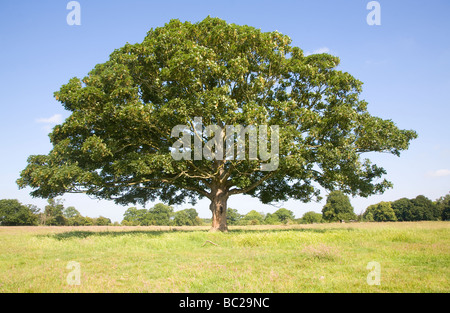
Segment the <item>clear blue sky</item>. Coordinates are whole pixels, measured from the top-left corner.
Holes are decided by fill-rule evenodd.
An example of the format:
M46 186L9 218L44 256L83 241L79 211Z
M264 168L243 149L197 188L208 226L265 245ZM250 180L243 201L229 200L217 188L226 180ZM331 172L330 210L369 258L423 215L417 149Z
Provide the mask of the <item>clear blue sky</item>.
M129 43L141 42L149 29L162 26L171 19L196 22L208 16L219 17L231 23L252 25L265 31L277 30L291 37L293 44L300 47L306 52L328 52L341 58L341 68L365 83L362 97L369 102L369 111L374 115L391 119L401 128L417 130L419 137L400 158L390 155L368 154L373 161L387 170L387 177L395 186L383 195L366 198L350 198L357 214L370 204L423 194L433 200L450 192L450 133L449 129L450 105L450 0L414 1L410 0L378 1L381 6L381 25L369 26L366 21L368 0L248 1L140 1L136 0L120 1L80 0L81 25L69 26L66 21L68 1L12 1L0 0L0 89L1 93L0 136L2 151L0 155L0 199L17 199L25 204L32 203L44 208L46 201L29 197L30 189L19 190L15 182L24 167L28 156L34 154L46 154L52 149L47 135L50 129L69 115L53 97L53 93L72 77L83 77L98 63L106 61L113 50ZM111 202L94 200L82 195L64 195L65 206L73 205L84 215L95 217L101 215L120 222L127 207L116 206ZM273 212L279 207L286 207L300 217L308 210L320 211L325 202L304 204L296 201L290 201L274 206L262 205L255 199L237 196L229 199L229 206L245 213L253 209L266 213ZM207 201L200 201L196 207L201 217L210 217ZM178 211L191 205L174 207Z

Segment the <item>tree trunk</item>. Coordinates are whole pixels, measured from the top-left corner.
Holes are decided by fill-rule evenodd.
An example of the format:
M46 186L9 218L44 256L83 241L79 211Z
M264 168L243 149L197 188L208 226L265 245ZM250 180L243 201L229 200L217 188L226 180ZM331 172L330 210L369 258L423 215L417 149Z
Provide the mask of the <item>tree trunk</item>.
M219 231L226 232L228 231L227 224L227 206L228 194L222 189L218 188L213 194L213 196L211 200L210 209L212 213L212 226L210 231Z

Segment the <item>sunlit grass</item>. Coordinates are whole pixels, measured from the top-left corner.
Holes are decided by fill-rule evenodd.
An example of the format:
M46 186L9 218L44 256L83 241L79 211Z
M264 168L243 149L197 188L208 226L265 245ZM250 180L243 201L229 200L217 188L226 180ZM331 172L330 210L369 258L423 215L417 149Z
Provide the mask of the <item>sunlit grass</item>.
M450 222L417 222L413 223L371 223L296 225L289 227L230 227L229 233L212 233L201 227L166 228L138 227L0 227L0 292L450 292ZM368 273L367 264L372 261L378 262L381 266L380 285L368 285L367 280ZM72 270L66 266L72 261L78 262L80 266L80 285L70 285L66 279Z

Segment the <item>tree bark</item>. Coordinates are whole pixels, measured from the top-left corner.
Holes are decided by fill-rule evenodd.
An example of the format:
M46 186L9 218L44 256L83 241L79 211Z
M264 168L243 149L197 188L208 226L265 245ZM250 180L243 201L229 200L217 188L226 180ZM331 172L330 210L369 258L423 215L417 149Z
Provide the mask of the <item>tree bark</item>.
M227 201L229 196L224 188L218 188L213 190L211 200L210 209L212 213L212 226L210 231L219 231L226 232L228 231L227 224Z

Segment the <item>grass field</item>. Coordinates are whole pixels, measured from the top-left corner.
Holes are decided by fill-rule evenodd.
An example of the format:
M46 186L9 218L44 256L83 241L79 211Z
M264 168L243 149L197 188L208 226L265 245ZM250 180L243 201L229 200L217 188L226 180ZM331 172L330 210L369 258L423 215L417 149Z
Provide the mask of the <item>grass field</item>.
M268 226L230 227L229 233L211 233L204 227L0 227L0 292L200 292L275 292L279 293L308 292L450 292L450 222L405 222L401 223L368 223ZM378 274L379 284L369 284L373 277ZM369 262L377 262L379 271L368 266Z

